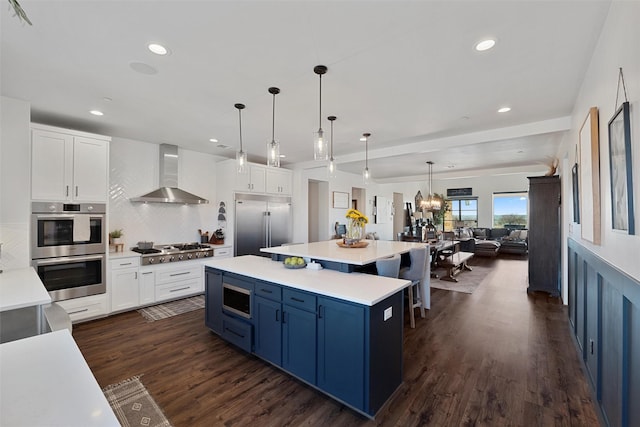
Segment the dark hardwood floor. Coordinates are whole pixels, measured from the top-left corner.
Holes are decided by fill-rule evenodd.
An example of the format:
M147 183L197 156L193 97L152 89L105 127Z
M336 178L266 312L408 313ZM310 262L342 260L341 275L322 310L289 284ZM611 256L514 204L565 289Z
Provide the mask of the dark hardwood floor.
M175 427L229 425L291 426L306 425L341 426L461 426L552 426L598 426L599 422L591 394L569 331L566 309L560 302L543 294L527 295L527 261L518 257L507 259L475 258L474 263L491 264L494 268L472 295L432 289L432 307L425 319L416 318L416 329L409 329L408 313L405 313L404 348L404 382L373 422L267 363L224 342L205 327L201 310L150 323L135 311L73 326L73 335L101 387L138 375Z

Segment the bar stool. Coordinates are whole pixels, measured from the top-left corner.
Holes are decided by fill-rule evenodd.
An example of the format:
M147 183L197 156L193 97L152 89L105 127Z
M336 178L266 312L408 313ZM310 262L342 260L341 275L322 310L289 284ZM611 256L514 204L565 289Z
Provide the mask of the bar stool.
M387 258L380 259L376 260L376 268L378 276L382 276L394 278L398 278L400 269L401 258L399 254L395 254L394 256Z
M427 267L428 257L428 248L426 247L413 248L409 251L411 263L409 267L403 268L398 276L402 279L411 280L412 284L408 287L408 292L411 328L415 328L414 308L420 308L421 317L425 318L425 303L422 296L422 289ZM414 300L414 289L415 291L415 303Z

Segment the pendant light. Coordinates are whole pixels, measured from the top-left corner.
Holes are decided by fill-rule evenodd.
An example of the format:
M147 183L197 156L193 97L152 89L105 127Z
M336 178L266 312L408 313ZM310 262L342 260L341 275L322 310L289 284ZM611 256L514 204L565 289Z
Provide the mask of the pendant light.
M336 119L336 116L330 116L327 118L330 122L331 129L330 134L330 145L329 154L330 156L328 166L328 173L330 178L336 177L335 176L336 170L336 166L335 161L333 155L333 123Z
M328 69L323 65L318 65L314 67L314 71L319 77L319 128L315 135L314 140L314 160L327 160L328 156L327 143L322 127L321 123L322 111L322 75L326 73Z
M363 137L365 142L365 168L363 172L363 178L364 184L368 184L370 179L370 172L368 168L368 138L372 135L369 133L363 133Z
M430 161L425 162L429 165L429 193L426 199L422 203L422 207L428 211L439 211L441 208L441 203L439 199L435 197L432 191L432 168L434 162Z
M239 132L240 140L240 150L236 154L237 172L241 174L245 174L248 170L247 165L247 152L243 151L242 140L242 129L241 112L245 107L245 105L240 103L235 104L235 108L238 109L239 117L239 126L240 134Z
M273 95L272 114L272 136L271 140L267 145L267 166L276 167L280 167L280 144L276 141L274 136L275 130L275 98L278 93L280 93L280 89L276 87L271 87L267 90Z

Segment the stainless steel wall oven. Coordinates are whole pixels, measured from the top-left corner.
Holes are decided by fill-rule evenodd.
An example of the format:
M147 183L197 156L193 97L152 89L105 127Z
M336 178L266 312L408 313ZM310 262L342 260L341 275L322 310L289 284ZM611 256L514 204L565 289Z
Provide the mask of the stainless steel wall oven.
M104 293L106 292L106 241L105 204L78 204L33 202L31 220L31 252L32 264L54 301L62 300Z

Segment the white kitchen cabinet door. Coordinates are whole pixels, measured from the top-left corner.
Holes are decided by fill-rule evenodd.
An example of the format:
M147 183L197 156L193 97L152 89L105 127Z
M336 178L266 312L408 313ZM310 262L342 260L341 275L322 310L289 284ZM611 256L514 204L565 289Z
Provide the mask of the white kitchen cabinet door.
M70 200L72 191L71 186L73 163L73 136L61 133L39 130L33 130L32 137L32 152L31 173L32 177L31 188L31 196L33 200L50 200L63 201Z
M292 179L292 173L288 170L268 168L266 172L266 189L267 193L277 194L284 195L291 195Z
M108 185L108 136L103 139L91 138L89 134L41 125L35 125L32 130L31 171L32 182L31 187L31 200L86 202L106 202Z
M139 306L139 291L138 268L129 268L112 270L111 277L111 292L112 312L116 312L133 308Z
M77 201L107 201L108 174L107 172L108 145L106 141L82 137L74 137L74 151L73 183L73 199Z
M244 174L236 173L236 185L235 187L237 191L248 192L264 193L266 184L266 172L265 167L257 165L248 165L248 171Z
M65 309L73 323L105 316L107 315L107 302L106 294L100 294L86 297L70 299L56 302Z
M151 304L155 302L155 271L141 271L139 278L139 303L141 306Z

